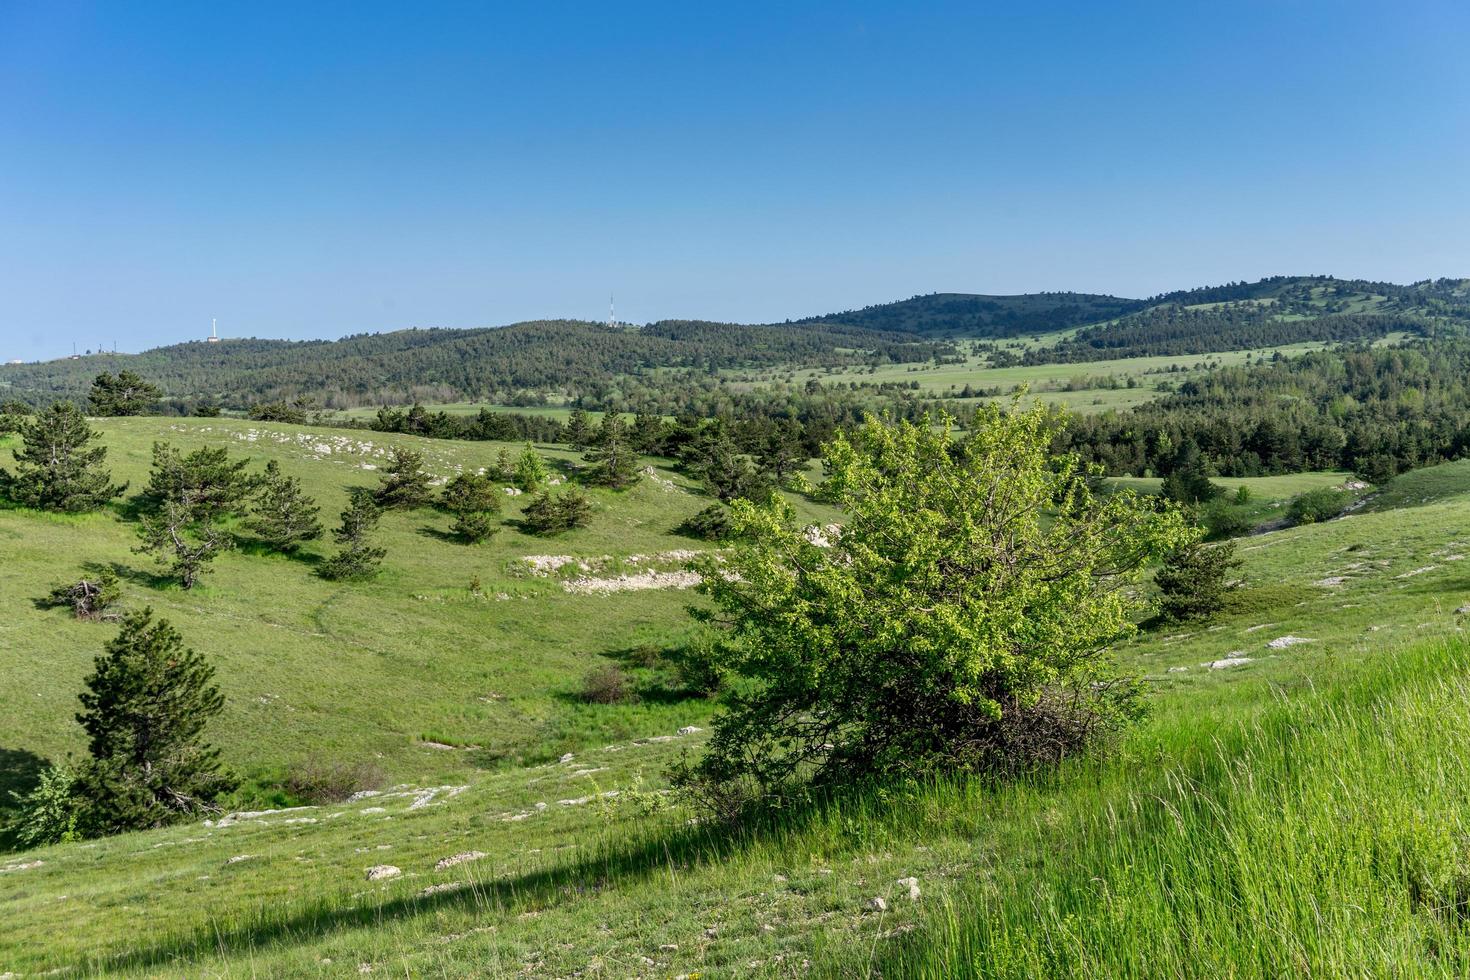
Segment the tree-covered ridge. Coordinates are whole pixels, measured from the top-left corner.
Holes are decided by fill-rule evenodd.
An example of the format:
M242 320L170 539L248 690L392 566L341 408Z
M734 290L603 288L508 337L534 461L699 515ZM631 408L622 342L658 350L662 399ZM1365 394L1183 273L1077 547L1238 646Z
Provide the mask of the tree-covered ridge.
M1145 307L1145 301L1105 295L1064 292L1013 295L989 295L942 293L916 296L905 300L794 321L798 323L847 324L871 329L923 335L998 338L1052 332L1115 318Z
M131 355L105 355L0 368L0 384L33 403L86 394L99 370L121 362L174 397L211 395L238 409L256 401L309 395L337 407L399 398L424 387L448 397L512 400L517 392L563 389L671 368L702 372L793 363L828 365L924 361L948 350L942 345L854 327L825 324L801 326L756 326L673 320L640 328L616 328L580 321L557 320L520 323L500 328L411 330L351 336L337 341L228 340L217 344L187 343Z
M1470 441L1470 340L1423 341L1400 348L1323 351L1249 367L1229 367L1184 383L1176 393L1127 411L1075 417L1058 443L1104 465L1112 473L1168 475L1179 461L1196 452L1220 475L1237 476L1351 468L1376 482L1406 470L1466 455Z

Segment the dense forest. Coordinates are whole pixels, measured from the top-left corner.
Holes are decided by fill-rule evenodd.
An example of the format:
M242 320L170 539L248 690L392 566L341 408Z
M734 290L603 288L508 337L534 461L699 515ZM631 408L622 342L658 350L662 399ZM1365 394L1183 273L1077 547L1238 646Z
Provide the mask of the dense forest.
M1114 474L1169 474L1178 461L1199 454L1218 475L1245 476L1340 468L1353 470L1376 482L1405 470L1463 456L1470 450L1470 340L1421 341L1392 349L1350 348L1317 352L1249 367L1226 367L1183 383L1177 392L1131 410L1074 417L1056 448L1074 449Z
M877 330L932 336L960 336L982 338L1003 338L1051 332L1111 319L1144 308L1146 301L1103 295L1063 292L997 296L945 293L916 296L906 300L795 321L800 324L837 323Z

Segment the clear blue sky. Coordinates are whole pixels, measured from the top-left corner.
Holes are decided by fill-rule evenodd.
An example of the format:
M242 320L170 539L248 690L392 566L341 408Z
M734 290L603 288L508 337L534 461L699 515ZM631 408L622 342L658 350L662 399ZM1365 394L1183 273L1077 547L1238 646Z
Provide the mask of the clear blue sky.
M224 335L307 337L406 327L491 325L544 316L603 317L612 291L622 318L786 319L936 291L1011 292L1068 288L1131 295L1277 273L1327 273L1404 281L1470 273L1470 3L1455 2L867 3L668 3L100 3L0 2L0 358L54 356L101 344L130 350L202 335L217 315Z

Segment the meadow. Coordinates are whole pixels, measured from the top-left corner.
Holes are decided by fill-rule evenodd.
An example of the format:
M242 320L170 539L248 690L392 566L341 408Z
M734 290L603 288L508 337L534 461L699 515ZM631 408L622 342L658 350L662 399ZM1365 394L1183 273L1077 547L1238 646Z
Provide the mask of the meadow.
M377 581L337 586L311 574L324 543L293 560L235 551L192 593L161 582L145 557L131 554L132 528L117 511L76 519L0 510L0 584L12 610L0 639L6 674L0 740L13 771L81 749L74 694L110 629L34 603L84 559L124 570L129 604L150 604L217 664L228 707L210 734L263 795L286 766L311 756L373 761L386 771L385 793L297 810L286 797L218 821L17 853L0 860L0 969L116 975L348 975L360 973L528 975L1126 975L1149 963L1171 976L1338 973L1357 962L1385 974L1456 973L1465 947L1451 917L1466 859L1455 841L1465 793L1462 607L1470 596L1470 464L1448 464L1399 477L1347 518L1241 539L1244 583L1226 613L1205 624L1152 628L1113 650L1118 662L1149 685L1152 714L1110 754L1010 787L963 779L858 789L735 831L699 824L667 789L668 765L699 747L712 705L651 684L637 704L590 705L577 696L585 672L688 637L683 590L569 593L562 575L531 575L525 556L563 554L598 560L597 579L647 566L641 557L701 546L669 531L706 501L676 473L654 460L656 476L621 494L598 492L593 526L548 542L507 526L484 547L443 540L447 518L431 511L391 514L381 535L390 555ZM301 477L330 516L352 484L371 485L379 448L412 444L436 474L491 463L501 446L233 421L134 419L101 422L117 473L141 487L154 438L185 447L220 444ZM1342 474L1242 481L1264 508ZM569 470L576 454L540 447ZM832 516L801 500L811 521Z

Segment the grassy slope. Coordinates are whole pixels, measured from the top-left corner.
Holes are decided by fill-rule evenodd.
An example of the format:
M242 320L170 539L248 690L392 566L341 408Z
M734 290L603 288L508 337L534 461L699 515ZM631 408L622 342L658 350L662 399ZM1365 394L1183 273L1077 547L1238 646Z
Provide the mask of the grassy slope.
M1154 832L1137 811L1170 787L1163 773L1233 772L1228 760L1248 760L1263 773L1283 723L1271 720L1281 698L1334 687L1424 639L1459 634L1454 610L1470 587L1470 568L1458 559L1470 508L1470 466L1457 464L1403 477L1377 503L1344 520L1243 541L1248 586L1236 611L1207 626L1151 633L1117 651L1123 663L1152 680L1157 711L1114 761L1076 767L1046 785L992 792L974 784L891 790L734 840L685 826L679 811L647 813L666 764L700 735L636 746L619 734L591 742L570 761L458 779L470 788L413 810L411 795L270 816L221 828L192 826L15 856L0 869L39 859L40 866L0 872L0 912L8 921L0 967L30 970L91 959L111 972L179 972L238 975L352 974L364 963L415 975L458 972L564 974L594 967L615 976L693 971L799 973L806 958L848 975L885 956L890 977L932 966L960 973L975 966L974 944L1009 935L1022 976L1044 961L1022 939L1030 922L1051 922L1049 935L1122 938L1085 898L1088 868L1106 870L1128 891L1133 949L1169 924L1146 863L1109 864ZM223 573L207 597L156 596L176 618L195 617L185 634L222 661L248 655L218 648L209 628L237 607L187 607L227 592ZM456 704L458 681L415 680L418 662L390 660L382 698L395 704L421 684ZM237 714L219 733L233 753L243 737L274 753L291 744L267 728L297 721L263 714L250 729ZM1035 887L1061 889L1073 881L1077 922L1030 903ZM55 521L10 512L0 524L16 543L54 533ZM626 596L574 608L609 638L629 625L608 619ZM1259 821L1279 799L1245 781L1234 809ZM310 686L323 647L304 663L286 650L280 667ZM425 788L465 761L399 769ZM416 607L385 583L374 592L380 615ZM1311 851L1303 851L1290 880L1252 869L1254 881L1309 881ZM433 603L436 614L405 620L435 641L435 616L458 616L452 605ZM83 661L105 629L76 627L73 657ZM399 879L367 884L365 869L383 861L403 868ZM250 659L221 677L230 688L269 666ZM669 735L682 719L669 709L637 720ZM471 849L487 857L437 873L437 859ZM1424 676L1458 670L1461 659L1425 655ZM644 630L678 629L674 615L645 610ZM1213 671L1200 664L1235 652L1253 659L1243 666ZM74 628L57 618L32 621L33 631L50 638ZM1239 927L1251 910L1221 904L1214 919ZM63 689L46 724L64 726L72 688ZM910 904L895 880L919 876L925 897ZM628 709L608 708L586 726L616 728ZM1209 855L1208 838L1189 836L1174 854ZM520 602L534 608L573 602L548 590ZM1315 642L1272 651L1266 641L1289 633ZM500 727L492 717L467 726L481 742ZM1324 948L1307 946L1308 963L1335 964ZM353 702L343 698L342 730L355 729ZM424 895L426 886L456 881L469 887ZM1322 801L1333 802L1325 775L1311 782ZM280 631L257 617L248 632L272 636ZM393 739L399 759L426 752ZM1361 736L1363 773L1378 773ZM41 729L35 716L15 728L32 737ZM889 899L886 913L866 908L875 894ZM1329 738L1300 745L1317 753L1336 744ZM900 938L916 925L925 941L911 945ZM20 657L22 645L5 638L0 651ZM623 796L561 805L615 789ZM448 545L425 538L418 547L434 554ZM1427 760L1449 756L1412 742ZM1375 803L1362 794L1347 801L1360 810ZM1345 579L1335 587L1312 585L1332 574ZM1420 948L1405 940L1396 949L1409 958ZM1096 972L1128 972L1098 960Z
M676 643L686 631L687 592L647 591L600 597L567 595L555 579L530 576L518 558L530 554L625 557L700 546L670 529L709 502L679 476L663 471L676 490L645 480L623 494L593 491L598 510L589 528L546 540L506 527L487 544L470 547L442 538L449 518L429 510L387 515L380 538L389 553L382 575L367 584L334 584L315 576L312 564L333 549L329 540L316 542L297 560L238 551L220 558L202 586L188 593L161 582L150 557L132 554L136 529L113 512L63 518L0 509L0 588L9 611L0 627L0 669L18 682L0 687L0 748L52 757L85 748L73 721L76 693L110 627L73 621L61 610L36 608L35 600L88 563L114 563L124 575L129 605L151 604L214 662L230 701L215 731L230 761L248 772L275 768L307 755L377 760L393 778L439 781L509 760L538 761L598 740L675 729L708 715L707 703L666 698L637 705L589 708L573 697L590 668L639 645ZM505 444L437 441L225 420L169 420L138 418L102 422L114 472L137 490L145 483L152 440L167 439L184 449L219 443L257 462L275 458L322 504L324 523L334 525L349 485L375 485L378 474L358 467L377 456L343 451L342 444L413 445L437 475L491 463ZM580 460L574 453L546 446L543 454L566 466ZM423 747L425 740L473 748L452 752ZM485 596L471 596L467 584L478 576ZM506 506L508 520L517 515L523 496Z

